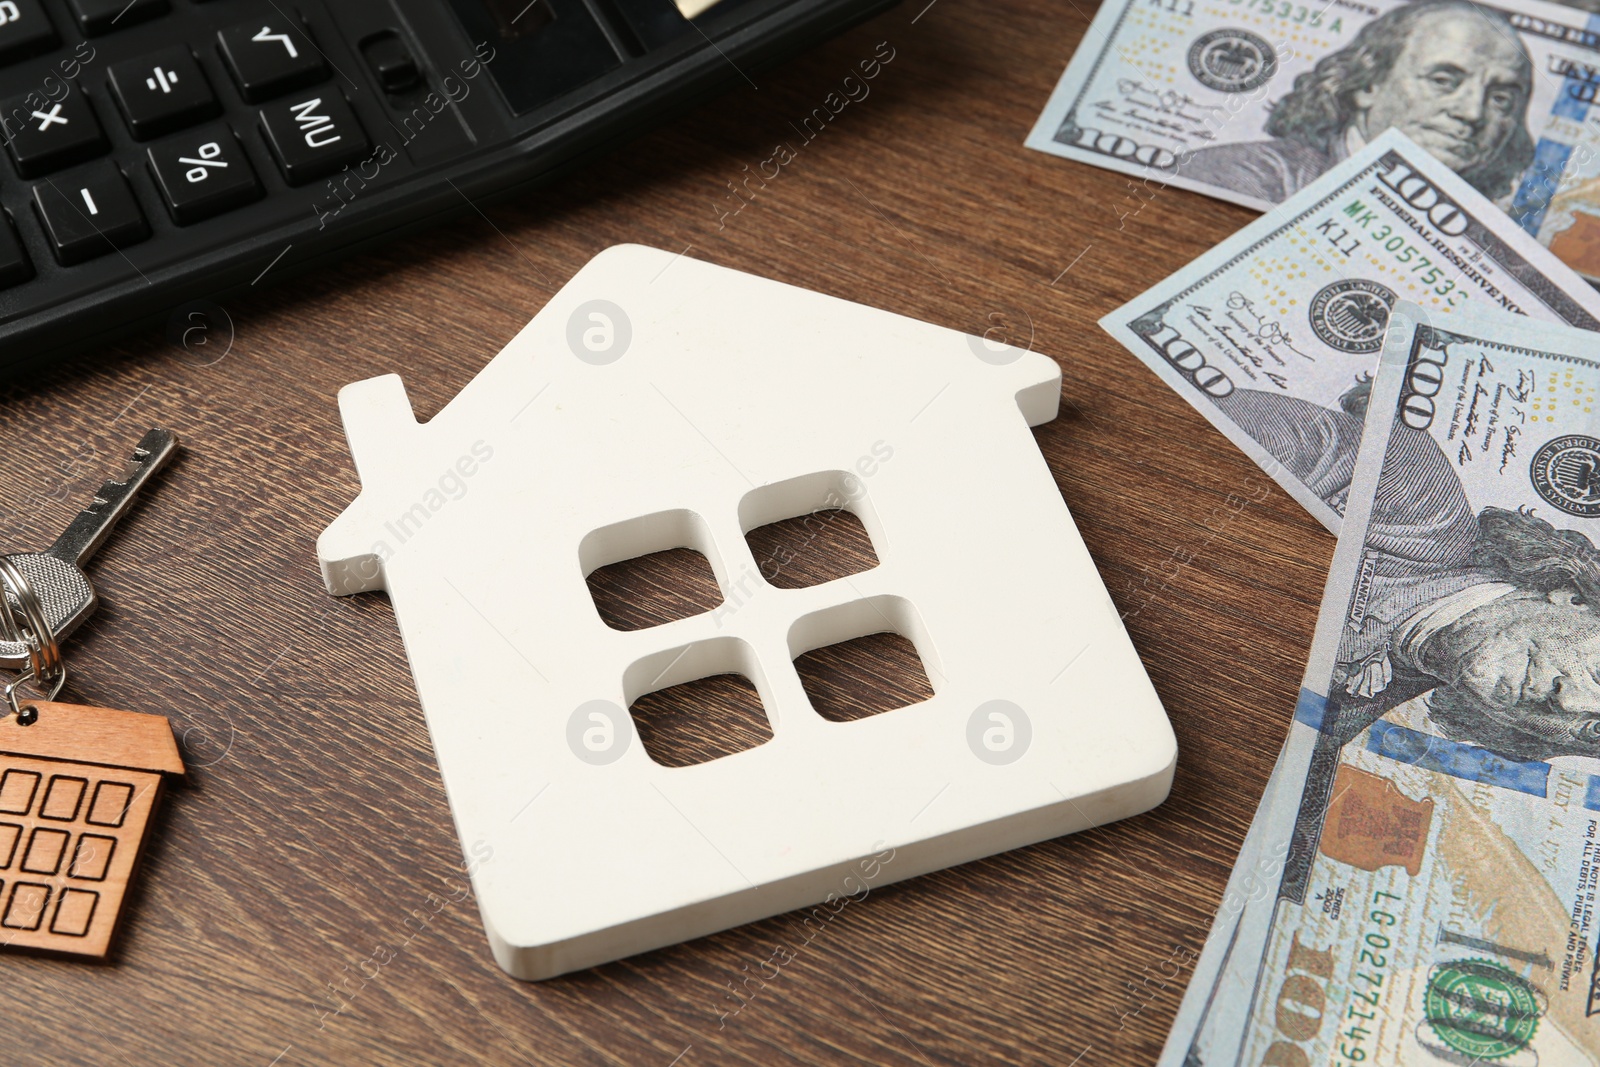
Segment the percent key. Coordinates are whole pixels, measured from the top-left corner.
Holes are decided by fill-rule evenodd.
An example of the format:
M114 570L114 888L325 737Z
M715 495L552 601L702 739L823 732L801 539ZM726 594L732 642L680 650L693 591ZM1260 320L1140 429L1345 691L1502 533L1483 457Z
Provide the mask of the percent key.
M187 225L210 218L258 199L262 194L260 183L243 147L226 124L215 123L151 146L148 151L150 164L174 221L181 225Z

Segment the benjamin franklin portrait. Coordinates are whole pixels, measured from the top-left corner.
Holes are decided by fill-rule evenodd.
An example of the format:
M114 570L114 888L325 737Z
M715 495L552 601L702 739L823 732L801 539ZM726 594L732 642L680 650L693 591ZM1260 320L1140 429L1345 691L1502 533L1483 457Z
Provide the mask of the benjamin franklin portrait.
M1532 513L1489 507L1473 509L1451 461L1428 434L1396 424L1386 455L1386 481L1379 487L1367 529L1365 561L1368 588L1357 625L1347 620L1336 659L1331 703L1342 710L1337 740L1344 742L1407 701L1424 696L1430 725L1441 735L1516 760L1546 760L1561 756L1600 758L1600 550L1580 531L1558 529ZM1296 398L1241 388L1218 401L1218 406L1331 505L1343 506L1361 436L1371 382L1362 382L1331 409Z
M1272 104L1266 126L1270 140L1220 145L1198 151L1179 167L1181 175L1274 202L1282 201L1392 126L1399 129L1491 199L1503 197L1534 158L1534 144L1525 124L1533 71L1530 58L1516 31L1500 13L1463 0L1415 0L1366 24L1348 46L1319 60L1312 70L1297 76L1290 92Z

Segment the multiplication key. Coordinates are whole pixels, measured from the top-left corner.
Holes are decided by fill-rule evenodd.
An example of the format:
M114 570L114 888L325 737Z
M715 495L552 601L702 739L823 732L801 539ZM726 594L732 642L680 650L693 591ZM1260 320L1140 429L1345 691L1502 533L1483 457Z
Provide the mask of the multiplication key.
M5 557L25 575L38 597L56 640L64 639L95 610L98 600L82 566L108 539L116 523L128 512L141 488L172 458L178 445L175 435L163 428L146 431L136 447L129 467L122 476L102 484L91 503L74 518L54 544L42 553L20 553ZM28 651L22 643L0 639L0 667L21 670L29 665Z

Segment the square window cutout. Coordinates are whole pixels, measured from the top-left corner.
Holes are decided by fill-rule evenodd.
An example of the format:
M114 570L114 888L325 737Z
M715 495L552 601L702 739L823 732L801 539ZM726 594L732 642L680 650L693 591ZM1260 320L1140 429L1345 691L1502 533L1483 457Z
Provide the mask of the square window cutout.
M881 596L844 604L804 617L791 628L789 642L795 668L815 712L831 722L851 722L924 702L935 694L928 673L940 674L930 654L931 645L913 607L899 597Z
M830 470L760 487L745 496L740 506L740 517L751 552L764 579L774 587L788 589L809 587L870 570L880 563L868 528L877 522L866 500L865 481L854 474Z
M680 510L654 514L605 527L587 535L580 546L580 563L599 616L610 628L626 631L645 629L704 613L722 604L723 598L711 560L711 537L703 521L695 513Z
M675 768L690 767L754 748L772 739L773 732L755 679L761 678L753 653L741 640L720 638L649 656L631 666L625 678L632 717L647 755L659 765Z

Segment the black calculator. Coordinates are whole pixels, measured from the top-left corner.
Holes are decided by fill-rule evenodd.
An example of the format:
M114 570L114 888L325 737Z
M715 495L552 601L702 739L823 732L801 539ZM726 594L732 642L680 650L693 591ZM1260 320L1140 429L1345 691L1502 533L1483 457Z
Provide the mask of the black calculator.
M893 0L125 0L0 0L0 340L0 371L12 378L68 353L168 319L186 306L285 277L553 176L677 108L893 4Z

